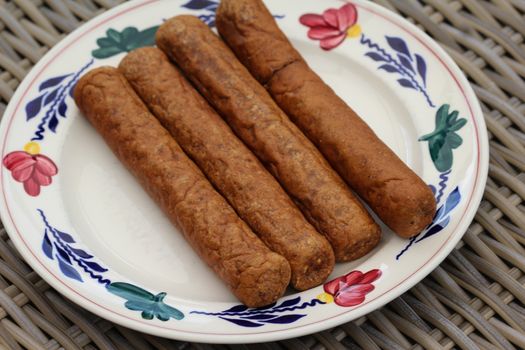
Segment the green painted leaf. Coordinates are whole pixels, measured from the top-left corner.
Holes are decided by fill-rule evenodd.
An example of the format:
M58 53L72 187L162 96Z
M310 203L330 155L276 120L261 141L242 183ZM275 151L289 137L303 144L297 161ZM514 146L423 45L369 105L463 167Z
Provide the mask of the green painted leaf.
M154 310L155 303L154 301L134 300L132 301L128 301L123 305L130 310L137 311L150 311Z
M436 114L436 131L444 129L446 127L449 105L447 104L443 104L438 110Z
M121 35L119 32L114 29L108 29L106 33L108 38L114 41L115 43L119 44L121 41Z
M171 316L169 314L161 313L157 313L156 317L160 320L163 321L167 321L169 320Z
M157 302L162 302L167 294L168 293L162 292L154 296L154 301Z
M167 321L171 318L178 320L184 318L184 314L179 310L168 305L163 302L166 295L164 292L155 295L137 286L128 283L120 282L114 282L106 287L109 292L127 300L123 305L128 309L134 311L140 311L143 318L149 320L153 319L155 317L162 321Z
M461 137L456 132L464 126L467 122L467 120L463 118L458 119L459 113L458 111L449 112L450 105L444 104L436 111L435 122L435 130L431 133L422 136L417 140L422 141L427 141L431 158L437 170L443 172L450 170L453 164L453 149L460 147L463 141Z
M437 153L437 157L434 161L434 163L438 171L443 172L445 172L451 169L453 162L453 155L452 148L445 143Z
M108 58L123 52L128 52L141 47L155 45L155 34L159 27L160 26L154 26L140 31L135 27L126 27L120 32L112 28L107 30L105 37L100 38L96 41L98 48L92 51L92 56L99 59Z
M141 313L141 317L144 319L148 320L152 320L154 317L154 316L153 312L149 311L144 311Z
M150 319L156 316L159 320L166 321L172 318L179 320L183 318L184 314L177 309L170 306L161 301L129 301L125 303L125 307L131 310L136 311L142 311L142 317L147 316L147 319ZM148 318L150 314L152 317Z
M432 134L427 134L422 136L418 138L418 141L428 141L434 137L435 136L434 133L430 133Z
M447 125L452 125L456 120L459 114L459 112L457 111L453 111L452 113L448 115L447 120Z
M455 133L450 133L447 135L446 142L452 149L455 149L459 147L462 143L463 142L461 137Z
M462 118L458 120L447 129L450 131L457 131L463 127L467 122L467 120L463 118Z
M105 48L119 45L116 42L109 38L105 37L97 39L97 45L101 48Z
M170 317L176 319L176 320L180 320L184 318L184 314L180 311L179 310L168 305L164 303L157 303L157 318L164 321L167 321Z
M92 51L92 56L99 59L109 58L110 57L120 53L123 52L120 48L116 46L114 46L110 47L100 48Z
M135 27L127 27L121 32L121 36L122 40L121 41L122 43L126 43L132 40L139 32L137 28Z
M140 302L149 300L150 301L154 301L154 295L143 289L137 286L128 283L122 282L113 282L107 286L107 290L111 293L116 295L129 301L136 301Z
M445 143L445 138L441 135L437 135L439 136L434 137L429 140L429 149L432 161L435 163L439 157L439 154Z
M148 28L138 33L128 45L129 45L131 51L132 50L141 47L150 46L154 46L155 44L155 35L159 27L160 26L153 26L155 27Z

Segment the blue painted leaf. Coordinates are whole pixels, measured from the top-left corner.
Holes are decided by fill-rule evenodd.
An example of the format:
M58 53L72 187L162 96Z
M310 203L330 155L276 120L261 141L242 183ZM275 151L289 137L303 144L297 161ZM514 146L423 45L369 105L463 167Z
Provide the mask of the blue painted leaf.
M94 257L83 250L76 248L70 247L69 248L73 253L82 258L87 259Z
M73 99L74 95L74 90L76 86L77 83L76 83L70 88L69 93L70 97L72 97Z
M297 297L295 298L283 301L281 304L276 307L276 308L289 307L295 305L299 303L301 299L301 297Z
M59 267L63 274L73 279L83 282L83 281L79 273L70 265L64 262L64 260L57 255L56 256L58 260Z
M66 233L55 229L55 231L62 240L68 243L75 243L75 241L72 237L72 236Z
M216 24L215 20L212 20L207 23L207 24L210 28L214 28L216 25Z
M59 122L57 117L56 116L55 112L49 121L48 125L49 129L53 132L56 132L56 127L57 127Z
M369 52L364 55L367 56L374 60L375 61L387 61L387 59L381 55L375 52Z
M444 229L448 224L450 220L450 217L448 217L439 224L433 226L427 231L419 238L414 242L417 243L438 233Z
M400 53L406 56L411 60L412 60L410 52L404 40L398 37L392 37L386 36L387 41L390 47L399 53Z
M253 309L256 310L265 310L273 308L276 304L275 302L266 306L255 308Z
M266 320L262 320L260 321L266 323L279 324L287 324L292 323L307 315L301 314L290 314L289 315L285 315L272 319Z
M53 248L50 240L48 236L47 229L45 231L44 238L42 244L42 248L47 257L52 260L54 259L53 254Z
M227 318L227 317L220 316L218 317L222 319L243 327L259 327L263 326L263 324L257 323L250 321L242 319Z
M415 89L415 88L411 81L407 79L402 78L397 80L400 85L404 87Z
M225 312L230 312L234 313L246 311L248 308L247 306L240 304L235 306L232 307L232 308L222 311Z
M446 201L445 206L445 215L449 214L458 204L461 198L460 192L459 191L459 187L456 187L450 194Z
M402 55L398 55L398 57L401 63L404 67L412 72L414 72L414 70L411 63L410 62L406 57Z
M109 270L99 265L98 263L89 261L84 261L83 259L84 264L88 266L92 269L98 272L104 272Z
M393 73L393 72L400 73L398 69L394 66L388 64L384 64L377 68L379 69L382 69L388 72Z
M54 244L55 248L56 248L58 253L62 258L64 261L71 265L71 260L67 252L55 243Z
M27 104L25 108L26 112L26 120L29 120L28 121L33 118L39 113L42 106L42 101L45 94L43 94L32 100Z
M194 10L202 9L206 9L213 6L217 7L217 3L215 1L207 0L190 0L189 2L183 5L182 6L182 7Z
M40 84L39 89L39 91L41 91L48 88L56 86L62 82L65 78L71 75L72 74L69 74L65 75L52 78L49 79Z
M422 56L421 56L418 54L415 55L416 59L416 64L417 70L422 80L426 87L426 71L427 69L425 61Z
M65 104L65 100L62 100L59 105L58 110L59 115L63 117L66 117L67 107L68 109L66 102Z
M60 88L57 88L54 90L45 97L44 101L44 105L47 105L55 100L55 98L56 98Z
M434 223L440 221L444 214L444 205L443 205L439 207L434 217L433 221Z
M275 316L277 315L269 314L256 314L254 315L244 316L240 316L244 319L259 320L265 320L273 318L277 317Z
M430 189L434 195L435 197L436 191L436 187L432 185L428 185Z

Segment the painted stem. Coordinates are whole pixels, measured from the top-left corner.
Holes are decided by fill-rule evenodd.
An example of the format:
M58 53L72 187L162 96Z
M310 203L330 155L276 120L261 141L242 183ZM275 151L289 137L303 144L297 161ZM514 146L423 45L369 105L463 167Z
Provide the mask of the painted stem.
M255 310L239 312L225 312L211 313L203 311L192 311L189 313L196 314L215 316L245 316L259 314L291 311L304 309L308 307L312 307L318 304L327 304L319 299L313 299L309 302L305 302L299 306L279 308L262 310Z
M419 233L417 236L411 237L409 242L396 256L396 260L399 260L402 255L413 245L419 235Z
M448 179L449 179L448 176L451 172L451 170L448 170L448 171L441 173L439 177L441 180L439 183L439 188L436 200L437 205L439 204L442 197L446 188Z

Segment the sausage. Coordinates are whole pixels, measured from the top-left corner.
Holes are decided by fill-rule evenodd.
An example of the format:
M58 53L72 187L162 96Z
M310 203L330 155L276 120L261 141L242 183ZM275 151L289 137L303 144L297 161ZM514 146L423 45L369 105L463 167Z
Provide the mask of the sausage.
M358 258L369 252L380 240L380 229L362 205L351 192L314 146L286 116L279 108L264 89L249 73L215 34L197 18L192 16L178 16L165 22L159 29L156 36L157 44L185 73L201 93L222 116L234 131L279 181L289 194L296 202L306 217L331 243L337 261L346 261Z
M273 302L283 295L291 277L289 263L281 256L269 250L264 244L236 214L223 197L217 193L197 167L184 153L177 143L148 110L122 75L115 68L103 67L90 71L80 79L74 91L74 97L77 105L119 159L134 175L149 194L163 210L171 221L182 230L185 237L199 255L222 279L241 302L251 307L259 307Z
M330 163L357 194L376 212L383 222L399 235L407 238L416 235L431 222L436 210L436 204L432 191L392 150L379 139L368 125L311 69L285 36L262 1L258 0L223 0L217 10L216 23L219 33L237 56L260 83L264 85L280 107L317 147Z
M162 51L156 48L150 47L134 50L120 62L119 69L151 111L172 135L190 158L199 166L210 181L229 202L239 215L266 244L270 249L285 257L290 264L292 272L291 282L296 289L303 290L311 288L324 282L333 269L334 263L334 253L327 240L310 225L277 182L268 172L248 148L240 141L226 124L173 65Z

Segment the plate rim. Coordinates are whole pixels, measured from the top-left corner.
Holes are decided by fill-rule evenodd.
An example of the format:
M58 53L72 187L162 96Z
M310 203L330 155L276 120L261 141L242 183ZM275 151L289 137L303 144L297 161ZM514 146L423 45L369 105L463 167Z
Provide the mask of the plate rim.
M195 333L185 330L178 330L132 318L109 309L89 299L63 282L40 261L26 244L22 234L18 230L11 217L3 184L3 171L0 171L0 187L3 197L0 203L0 216L7 233L26 262L48 283L61 294L79 306L103 318L132 329L164 337L192 342L237 343L249 343L265 341L272 341L300 336L317 332L351 321L381 307L407 291L422 280L446 258L463 236L474 217L482 197L488 175L489 154L488 135L480 104L468 80L450 56L428 35L402 17L374 3L357 0L352 0L362 7L399 27L433 53L456 82L463 94L470 111L474 125L474 134L477 139L477 167L474 180L474 186L465 210L456 226L442 245L425 263L405 279L372 300L365 302L358 308L352 308L322 320L317 320L305 325L287 327L282 329L249 333ZM162 0L133 0L127 3L121 4L81 25L45 54L26 76L20 84L4 112L4 116L12 114L22 102L28 89L39 77L56 56L73 44L81 36L88 33L114 18L135 9ZM0 135L4 135L14 119L2 119L0 126ZM3 154L8 138L4 138L2 149Z

